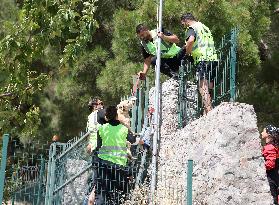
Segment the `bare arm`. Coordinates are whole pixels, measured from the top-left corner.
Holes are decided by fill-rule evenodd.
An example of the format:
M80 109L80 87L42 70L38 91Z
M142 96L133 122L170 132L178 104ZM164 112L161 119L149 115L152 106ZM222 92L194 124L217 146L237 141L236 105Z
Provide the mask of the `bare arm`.
M169 36L165 35L161 32L159 32L158 35L161 39L162 37L162 40L172 43L174 43L178 44L179 42L179 38L175 35L174 34Z
M151 60L152 56L147 57L149 58L144 59L144 67L142 72L145 74L147 73L151 63Z
M190 36L186 44L186 54L189 54L187 55L191 54L194 43L195 37L194 36Z

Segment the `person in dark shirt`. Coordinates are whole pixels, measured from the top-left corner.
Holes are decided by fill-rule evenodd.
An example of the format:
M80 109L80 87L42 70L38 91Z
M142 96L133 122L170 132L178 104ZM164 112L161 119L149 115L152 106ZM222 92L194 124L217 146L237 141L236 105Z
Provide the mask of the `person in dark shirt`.
M176 45L179 41L179 38L174 34L162 28L162 32L157 33L156 29L151 30L146 26L140 23L136 28L137 35L141 41L142 50L142 54L144 58L144 63L143 70L138 73L140 79L145 79L150 66L151 65L156 66L156 50L158 37L161 38L161 63L160 72L170 77L177 77L177 73L180 65L181 64L181 60L185 53L181 53L181 48Z

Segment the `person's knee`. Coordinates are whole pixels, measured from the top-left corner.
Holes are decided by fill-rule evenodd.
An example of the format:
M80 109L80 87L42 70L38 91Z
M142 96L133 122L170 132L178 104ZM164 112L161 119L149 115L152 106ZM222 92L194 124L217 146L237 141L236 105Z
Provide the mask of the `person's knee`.
M88 205L94 205L94 200L89 199L88 201Z
M201 79L199 83L199 87L203 89L208 89L208 81L205 79Z
M95 197L91 195L90 196L88 200L88 205L94 205L95 199Z

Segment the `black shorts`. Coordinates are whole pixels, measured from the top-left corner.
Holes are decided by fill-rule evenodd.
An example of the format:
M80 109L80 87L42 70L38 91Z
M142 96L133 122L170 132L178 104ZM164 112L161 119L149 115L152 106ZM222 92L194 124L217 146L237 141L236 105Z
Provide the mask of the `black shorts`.
M214 80L216 76L216 69L218 65L218 61L200 61L196 66L196 70L198 73L199 80L203 80L206 79L210 82L214 81Z
M160 72L170 77L174 76L173 75L172 73L178 73L179 68L181 64L181 61L185 55L185 49L181 49L174 57L170 58L161 58L161 63ZM151 60L151 63L155 68L157 56L153 56Z

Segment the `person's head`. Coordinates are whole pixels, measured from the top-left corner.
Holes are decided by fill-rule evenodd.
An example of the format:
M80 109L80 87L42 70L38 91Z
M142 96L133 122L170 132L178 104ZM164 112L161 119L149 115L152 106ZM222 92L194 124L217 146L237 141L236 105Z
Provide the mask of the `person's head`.
M106 108L106 111L105 116L108 121L112 120L116 120L117 118L117 107L115 106L110 106Z
M60 139L61 138L57 135L54 135L52 138L52 142L58 142Z
M136 101L136 97L134 97L130 98L131 99L121 101L117 106L118 111L120 111L122 113L128 113L129 111L130 110L131 110L134 105Z
M139 38L144 41L147 41L151 39L151 34L150 36L149 28L143 24L139 24L136 28L136 33Z
M181 16L181 24L185 27L191 26L190 25L191 23L196 21L196 18L192 15L194 14L188 13L184 14Z
M89 110L92 111L98 110L103 108L103 103L100 99L99 97L94 97L96 98L90 98L88 105Z
M277 142L279 137L278 134L279 134L278 132L278 128L277 128L274 126L270 124L266 126L263 130L261 134L263 140L264 139L265 139L267 143L274 143L278 144Z

